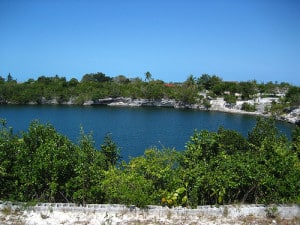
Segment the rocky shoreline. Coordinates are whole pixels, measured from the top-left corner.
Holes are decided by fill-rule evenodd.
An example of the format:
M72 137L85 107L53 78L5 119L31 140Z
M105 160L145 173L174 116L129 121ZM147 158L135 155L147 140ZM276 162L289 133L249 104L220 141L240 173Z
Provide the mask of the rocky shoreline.
M208 108L201 104L190 104L178 101L171 99L160 99L156 100L142 99L137 99L121 97L115 98L106 98L94 100L91 100L84 102L83 106L92 106L101 105L106 106L129 107L162 107L180 109L191 109L198 110L217 111L229 113L245 114L270 117L272 115L268 113L264 110L273 103L271 102L276 100L276 98L264 98L252 100L244 101L239 101L234 105L230 105L225 102L223 98L218 98L210 101L210 107ZM300 124L300 107L288 111L284 114L277 116L277 119L290 123L295 124ZM241 109L244 102L251 104L255 104L257 109L256 111L252 112L248 112Z
M199 103L193 104L186 103L181 101L177 101L173 99L167 99L165 98L152 100L148 99L125 97L109 97L101 99L83 101L83 106L100 106L123 107L161 107L165 108L186 109L200 110L211 111L216 111L228 113L243 114L268 117L272 115L265 110L271 106L272 102L278 102L279 98L258 98L250 100L244 101L238 101L233 105L228 104L223 98L218 98L209 100L210 107L206 107L202 104ZM287 111L283 114L276 116L276 119L290 123L300 125L300 106ZM48 100L44 98L38 103L36 102L29 102L28 105L35 105L39 104L44 105L79 105L76 103L76 99L72 98L64 102L59 102L56 98ZM256 106L256 111L252 112L241 110L243 103L247 103ZM15 104L10 102L6 102L2 104Z

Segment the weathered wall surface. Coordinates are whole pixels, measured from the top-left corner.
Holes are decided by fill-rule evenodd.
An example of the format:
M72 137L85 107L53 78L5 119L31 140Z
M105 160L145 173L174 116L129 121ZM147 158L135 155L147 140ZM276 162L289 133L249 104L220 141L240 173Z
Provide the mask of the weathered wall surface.
M6 204L2 203L0 206L0 224L18 224L22 225L45 224L132 224L300 224L300 207L296 205L275 205L271 206L257 205L228 205L216 207L217 206L200 206L196 209L182 208L183 207L172 208L157 206L150 206L145 209L140 209L133 206L129 207L122 205L95 205L91 204L84 206L78 206L74 204L64 204L56 203L52 204L46 203L41 204L31 207L26 207L19 205Z

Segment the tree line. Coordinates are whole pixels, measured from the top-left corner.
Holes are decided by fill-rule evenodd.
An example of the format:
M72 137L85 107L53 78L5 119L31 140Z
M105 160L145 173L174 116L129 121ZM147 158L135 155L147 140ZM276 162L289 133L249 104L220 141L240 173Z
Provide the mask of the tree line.
M177 100L189 104L201 104L208 108L209 104L208 99L212 99L218 97L223 97L228 104L235 104L238 99L245 100L255 98L259 92L263 96L275 96L281 93L285 94L281 99L280 103L274 103L270 111L281 114L286 108L300 106L300 87L294 86L284 82L280 83L275 82L259 83L255 80L242 82L228 81L224 81L219 77L215 75L202 74L198 78L192 75L188 76L185 82L179 83L165 83L164 81L153 79L150 72L145 72L145 80L139 77L130 79L123 75L114 77L110 77L101 72L85 74L79 82L75 77L67 81L65 77L60 77L57 75L52 77L40 76L37 80L31 79L23 83L19 83L9 74L6 79L0 76L0 103L5 104L26 104L30 103L39 104L43 104L48 101L55 99L58 104L63 104L71 100L73 104L81 105L88 100L94 100L109 97L129 97L133 98L158 99L164 98ZM206 92L205 97L200 92Z
M111 134L107 134L100 146L96 147L92 134L86 134L81 127L78 143L73 143L65 136L57 132L51 124L42 124L37 121L33 121L27 130L18 135L13 132L13 128L7 127L6 120L1 120L0 135L0 200L31 202L72 202L80 204L95 203L116 203L143 207L147 205L182 206L194 207L198 205L208 205L238 203L300 203L300 127L295 127L291 140L278 131L273 119L258 118L256 125L245 137L238 132L221 127L215 132L205 130L199 131L195 130L193 135L187 141L185 149L179 151L165 148L161 149L155 148L146 149L143 155L131 159L127 162L121 160L121 153Z

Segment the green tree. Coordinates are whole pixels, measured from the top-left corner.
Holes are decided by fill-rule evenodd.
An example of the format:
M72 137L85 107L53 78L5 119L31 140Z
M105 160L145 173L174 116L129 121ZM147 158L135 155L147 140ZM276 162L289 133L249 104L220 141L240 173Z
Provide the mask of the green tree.
M64 136L60 134L49 124L44 125L39 123L38 121L33 121L30 126L28 132L23 132L23 138L22 145L18 153L18 157L16 167L16 174L18 175L19 199L23 201L36 200L54 202L63 202L68 201L66 198L66 189L65 184L73 175L75 146Z
M271 105L272 106L268 109L272 116L277 117L279 117L284 111L287 108L287 104L285 103L278 103L274 101L272 101Z
M189 75L185 82L184 83L185 86L188 87L194 87L196 84L196 79L193 75Z
M149 81L148 82L152 80L152 75L148 70L145 74L145 81Z
M40 76L39 78L38 76L37 82L42 83L46 85L49 85L51 82L51 78L49 77L44 76Z
M285 96L285 101L290 103L291 106L299 106L300 104L300 87L293 86L289 88L288 91Z
M79 144L76 150L76 157L74 167L74 176L66 183L67 191L67 196L74 201L78 203L84 204L91 203L103 203L104 195L101 187L101 183L103 179L103 171L105 164L104 158L99 150L95 149L94 144L93 136L90 134L86 135L81 127Z
M205 131L195 132L188 143L180 161L184 181L188 184L187 189L189 202L193 206L201 204L226 204L234 202L264 203L281 202L291 202L298 200L300 192L299 185L299 160L295 151L291 151L290 145L285 137L279 133L274 125L273 120L258 120L257 124L249 134L248 140L236 132L219 128L218 133Z
M101 184L106 195L105 200L106 203L119 204L131 205L135 205L138 207L144 207L152 203L151 194L154 190L151 181L145 179L142 175L135 173L135 171L129 171L125 170L123 171L112 167L107 171L104 172L105 178Z
M180 171L178 165L178 159L179 155L177 151L170 149L166 149L160 150L156 148L146 149L143 156L138 157L131 159L129 163L125 166L126 170L133 172L142 176L147 180L153 185L153 191L150 197L153 201L152 204L160 204L163 196L171 192L176 190L173 189L179 188L183 185L182 181L180 177Z
M200 89L213 90L214 86L216 89L216 86L220 85L220 84L222 81L223 80L219 77L215 75L211 76L207 74L203 74L202 76L198 78L197 82L200 88Z
M240 90L242 95L242 99L246 100L251 99L256 93L257 95L258 90L256 81L254 80L255 81L240 82Z
M123 75L120 75L114 78L114 80L118 83L124 84L128 84L130 81L127 77Z
M211 76L207 74L202 74L201 77L198 78L197 83L199 85L200 89L203 89L210 90L212 85L211 86L210 79L211 81Z
M256 110L256 109L255 105L249 104L251 103L244 102L242 105L241 110L243 110L249 112L255 112Z
M202 103L206 110L208 110L211 106L210 101L205 98L205 99L202 100Z
M79 83L77 79L76 78L72 78L68 83L69 86L72 87L76 87Z
M261 147L265 142L266 141L269 143L275 143L279 141L282 142L286 143L287 142L286 137L283 136L285 135L280 134L276 126L275 127L275 122L274 118L265 118L257 117L256 125L255 126L248 134L248 139L250 143L257 147Z
M93 73L85 74L82 78L81 82L107 82L112 80L113 79L107 76L104 73L100 72L96 72L98 73Z
M13 78L13 76L9 73L7 76L7 80L8 84L10 82L16 82Z
M229 91L230 93L230 95L234 95L235 93L239 93L240 91L240 87L238 82L226 81L224 81L224 84L225 88L224 86L225 91Z
M16 189L17 189L15 181L17 178L15 173L14 168L17 162L17 157L21 140L19 139L17 135L13 134L13 129L7 126L6 120L2 119L0 121L0 199L12 200L16 200L18 196L15 196Z
M222 127L221 126L218 130L217 135L218 133L218 139L219 147L218 147L220 152L224 152L227 154L233 154L239 152L246 152L250 150L250 146L247 140L243 135L238 132L233 130L229 130Z
M198 91L195 78L193 75L190 75L184 83L183 83L181 87L178 87L176 95L177 95L176 99L183 102L183 103L192 104L196 103L198 99Z
M293 129L292 134L292 150L297 154L299 161L300 159L300 126L297 126Z
M223 82L219 81L220 82L215 83L213 87L212 88L213 93L218 96L222 96L226 90L225 85Z
M162 81L156 80L152 80L147 83L144 90L144 95L143 97L147 99L155 100L163 98L166 94L165 93L165 88Z
M0 84L4 84L5 82L5 77L4 79L1 75L0 78Z
M115 142L113 140L110 133L104 136L104 142L101 146L101 150L100 151L102 154L104 158L105 165L105 169L107 170L111 167L112 167L116 166L118 161L121 159L120 150L117 146Z
M229 94L230 95L225 95L224 99L228 104L232 105L236 104L236 99L237 101L236 96Z

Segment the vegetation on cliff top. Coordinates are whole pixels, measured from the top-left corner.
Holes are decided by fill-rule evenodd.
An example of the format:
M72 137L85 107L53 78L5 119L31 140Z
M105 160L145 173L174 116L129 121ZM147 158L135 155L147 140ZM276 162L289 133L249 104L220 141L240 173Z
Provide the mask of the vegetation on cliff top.
M207 99L200 95L201 92L206 92L205 95L210 99L217 97L223 97L228 104L234 104L239 99L246 100L254 98L258 93L264 96L277 96L284 93L284 97L281 100L280 104L274 103L271 110L278 112L282 112L287 107L300 106L300 87L293 86L287 83L276 83L271 82L265 83L259 83L255 80L242 82L224 81L219 76L204 74L197 78L191 75L182 83L166 83L160 80L153 79L150 72L145 72L145 79L137 78L130 79L122 75L115 77L110 77L100 72L94 73L85 74L80 81L74 78L67 81L65 77L60 77L57 75L53 77L40 76L37 80L31 79L23 83L19 83L9 74L6 79L0 76L0 102L14 104L27 104L29 103L42 104L50 100L55 100L58 104L62 104L72 100L72 103L80 105L89 100L95 100L108 97L129 97L134 98L157 99L166 98L175 100L190 104L197 103L207 106Z
M93 137L81 129L78 143L73 143L66 137L57 132L51 124L42 124L37 121L33 121L27 131L23 132L21 136L14 134L12 128L7 127L5 120L1 120L0 135L0 200L52 202L73 202L81 204L92 203L116 203L141 206L151 204L173 206L191 206L213 204L246 203L300 203L300 127L295 127L291 141L277 131L273 119L266 119L258 118L256 126L249 132L248 137L243 137L240 133L220 127L218 131L212 132L206 130L195 131L188 141L184 150L180 151L173 149L161 149L153 148L145 150L144 155L130 159L128 163L120 160L120 150L114 142L111 135L107 135L99 148L95 147Z

